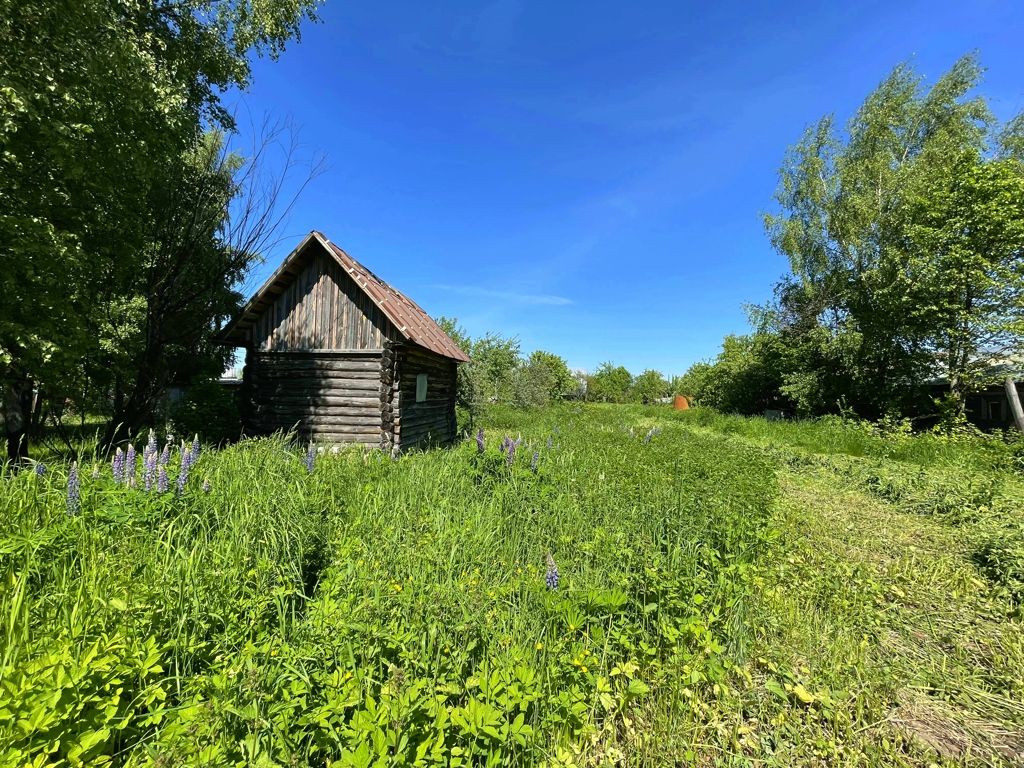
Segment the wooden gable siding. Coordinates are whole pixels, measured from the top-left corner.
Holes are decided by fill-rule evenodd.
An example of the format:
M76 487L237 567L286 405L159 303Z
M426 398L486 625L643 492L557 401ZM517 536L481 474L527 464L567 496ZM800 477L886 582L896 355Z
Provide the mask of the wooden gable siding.
M377 306L329 254L317 248L291 283L260 316L252 330L252 346L258 351L343 350L380 350L387 341L397 338L397 331Z

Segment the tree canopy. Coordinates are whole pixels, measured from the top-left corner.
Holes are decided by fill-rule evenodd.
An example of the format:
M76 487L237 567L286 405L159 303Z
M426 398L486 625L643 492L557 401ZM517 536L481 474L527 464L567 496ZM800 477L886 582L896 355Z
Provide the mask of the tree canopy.
M100 361L123 330L153 310L149 296L133 290L140 275L169 284L174 277L153 274L160 267L154 256L172 237L166 212L169 191L187 196L208 129L232 130L234 123L220 101L225 89L249 85L252 55L279 56L288 40L298 37L301 21L315 17L316 0L181 0L153 3L140 0L0 0L0 235L0 293L15 300L0 302L0 382L10 404L28 380L50 389L74 380L84 361ZM195 320L211 326L225 305L193 308ZM229 268L212 278L228 287L238 274ZM217 248L212 229L203 248Z
M1021 348L1024 253L1021 212L1024 207L1024 118L1000 126L977 89L983 72L975 56L965 56L928 88L908 65L898 66L867 98L843 131L829 115L813 125L785 155L776 196L778 209L764 218L770 241L789 261L791 272L776 285L775 301L753 312L755 334L744 339L727 339L718 360L693 371L700 399L736 410L755 412L771 400L806 414L850 408L868 418L890 413L914 414L929 410L923 384L936 376L947 380L952 411L962 413L966 391L982 384L991 361Z

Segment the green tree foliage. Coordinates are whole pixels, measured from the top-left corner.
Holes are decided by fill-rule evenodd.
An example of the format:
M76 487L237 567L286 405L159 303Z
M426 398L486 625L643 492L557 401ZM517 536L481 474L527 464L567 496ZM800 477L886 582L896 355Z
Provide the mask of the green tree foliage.
M1019 349L1024 335L1024 168L1014 157L985 162L968 155L952 177L917 191L906 200L910 222L907 267L922 295L920 313L930 331L927 344L950 383L952 401L960 411L967 392L989 383L987 375L993 357L1001 357Z
M660 372L649 368L637 376L633 382L631 392L631 399L636 402L651 404L661 399L669 395L670 384Z
M587 378L587 399L596 402L602 402L623 403L629 401L633 378L631 374L624 366L617 366L610 362L604 362Z
M530 354L521 368L526 374L536 389L539 396L540 404L545 404L549 402L566 398L577 390L577 381L571 372L565 359L555 354L541 350L536 350Z
M137 319L149 312L136 304L136 294L114 295L114 290L151 268L153 244L174 236L160 230L167 180L174 182L206 126L233 127L219 99L226 89L249 84L251 53L277 56L305 18L314 16L315 0L234 0L212 4L204 0L153 3L140 0L0 0L0 229L0 293L18 300L0 302L0 383L9 394L33 381L54 389L73 375L83 359L101 356L102 329L96 326L100 305L122 308ZM114 317L108 325L128 322Z
M521 356L519 339L490 332L475 341L453 318L441 317L436 322L471 358L470 362L459 366L457 399L459 406L475 417L486 404L503 403L524 407L542 406L574 394L579 386L564 359L550 352L536 350L525 359Z
M699 404L709 406L727 412L750 414L760 413L767 408L777 408L785 405L779 391L781 386L784 354L779 337L774 334L759 333L746 336L727 336L723 343L722 350L712 363L698 363L691 367L679 382L684 394L693 396Z
M787 153L776 197L780 210L765 217L771 243L790 260L791 273L777 286L775 303L758 314L757 333L778 337L783 351L754 366L779 382L776 393L801 412L820 413L847 405L863 416L876 417L889 412L911 413L920 406L923 382L939 371L947 375L959 410L968 387L976 384L991 355L1019 346L1021 338L1021 282L1024 242L1021 238L1023 119L1000 128L983 98L972 95L982 71L974 57L968 55L927 90L910 67L899 65L867 99L842 133L829 116L821 120ZM724 350L714 367L727 375L732 354ZM760 387L737 386L729 391L758 393ZM733 409L748 412L756 409L753 400ZM744 353L737 360L759 360Z

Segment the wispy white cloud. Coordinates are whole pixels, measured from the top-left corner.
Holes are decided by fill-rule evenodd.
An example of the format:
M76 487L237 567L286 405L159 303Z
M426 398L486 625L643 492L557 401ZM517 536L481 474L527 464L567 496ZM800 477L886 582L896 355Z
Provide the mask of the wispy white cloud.
M572 304L572 300L566 297L548 294L523 293L511 291L496 290L478 286L441 284L434 284L432 288L467 296L494 299L511 303L554 306L564 306Z

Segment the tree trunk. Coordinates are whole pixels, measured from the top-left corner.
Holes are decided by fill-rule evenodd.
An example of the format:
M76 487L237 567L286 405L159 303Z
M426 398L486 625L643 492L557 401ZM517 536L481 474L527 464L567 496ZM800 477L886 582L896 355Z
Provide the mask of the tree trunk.
M7 443L7 459L12 462L19 463L24 463L29 454L29 422L32 405L32 385L30 381L22 380L16 383L7 384L3 392L3 402L4 430Z
M1018 393L1015 380L1012 376L1008 376L1005 380L1005 389L1014 421L1016 427L1018 431L1024 432L1024 413Z

